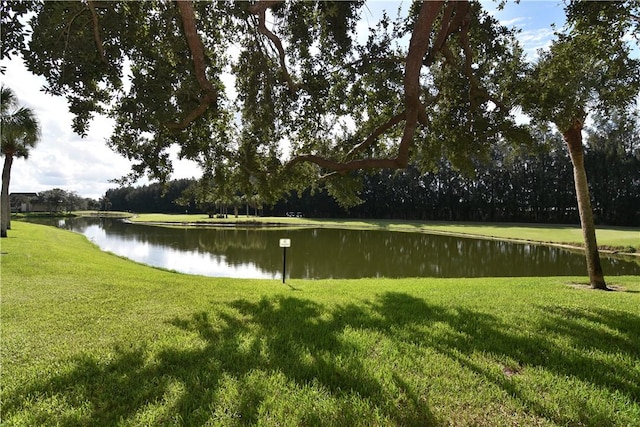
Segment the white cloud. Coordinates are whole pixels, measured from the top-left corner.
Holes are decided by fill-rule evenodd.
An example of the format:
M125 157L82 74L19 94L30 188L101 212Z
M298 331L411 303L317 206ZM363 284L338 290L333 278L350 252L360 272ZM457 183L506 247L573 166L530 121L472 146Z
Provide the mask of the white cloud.
M504 20L499 21L500 24L507 27L511 27L517 24L519 25L523 22L526 22L528 19L524 17L515 17L515 18Z
M111 150L104 141L110 136L114 124L113 120L103 116L96 116L92 121L86 137L82 138L72 131L72 117L64 98L46 94L42 89L46 83L44 79L28 72L21 61L15 59L11 61L2 60L2 65L6 67L6 73L0 76L2 83L14 91L21 105L31 108L36 114L41 123L42 133L40 142L31 152L28 159L15 159L12 169L10 192L35 192L57 188L76 192L83 197L100 198L108 189L118 187L109 180L120 178L131 171L131 162ZM201 172L194 162L177 159L177 147L171 151L175 169L174 178L199 177ZM149 181L141 180L143 184Z
M519 29L518 39L529 61L538 58L538 50L549 48L554 37L554 25L559 28L564 24L565 18L562 1L531 1L523 0L517 3L512 1L507 2L504 8L499 10L495 1L489 0L482 0L482 4L492 16L499 20L502 25Z
M538 57L538 50L542 49L545 50L551 46L552 41L554 38L554 30L550 28L542 28L534 30L523 31L517 36L523 46L526 56L530 59L534 59Z

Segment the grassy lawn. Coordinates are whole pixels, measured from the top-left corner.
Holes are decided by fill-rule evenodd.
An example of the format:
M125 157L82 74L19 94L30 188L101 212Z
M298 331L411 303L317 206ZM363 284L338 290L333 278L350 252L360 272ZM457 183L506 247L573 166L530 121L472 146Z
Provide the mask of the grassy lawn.
M638 426L640 406L640 276L608 278L617 292L592 291L574 284L584 278L394 279L292 281L224 279L182 275L140 265L101 251L81 235L49 227L15 221L1 245L1 298L2 425L123 425L357 425L404 426L447 425L557 425Z
M372 228L384 228L401 231L425 232L455 234L487 237L503 239L512 239L539 242L576 245L581 246L583 242L582 231L578 225L551 225L495 223L429 222L390 220L344 220L274 217L246 217L241 215L236 219L232 214L226 219L211 219L205 214L139 214L131 221L146 222L163 222L180 224L193 223L237 223L256 222L291 225L307 225L337 227ZM597 231L598 244L605 248L612 248L628 252L640 252L640 228L628 227L599 227Z

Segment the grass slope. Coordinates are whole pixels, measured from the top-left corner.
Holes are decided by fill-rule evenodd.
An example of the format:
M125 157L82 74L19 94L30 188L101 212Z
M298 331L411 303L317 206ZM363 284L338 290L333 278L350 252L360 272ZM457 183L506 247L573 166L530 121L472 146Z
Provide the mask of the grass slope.
M528 241L582 246L584 241L580 227L575 225L493 223L453 222L434 222L387 220L348 220L274 217L246 217L241 215L236 219L232 214L226 219L209 218L206 214L139 214L130 220L137 222L156 222L176 224L255 223L265 223L289 225L304 225L336 227L379 228L401 231L443 233ZM597 231L598 244L603 248L608 248L630 252L640 252L640 228L628 227L599 227Z
M616 277L609 282L624 289L616 292L594 291L566 284L580 279L550 278L352 280L290 281L289 287L277 281L224 279L182 275L139 265L99 250L81 235L33 224L14 222L9 238L1 241L2 425L60 425L405 425L577 425L614 426L637 425L640 415L640 277Z

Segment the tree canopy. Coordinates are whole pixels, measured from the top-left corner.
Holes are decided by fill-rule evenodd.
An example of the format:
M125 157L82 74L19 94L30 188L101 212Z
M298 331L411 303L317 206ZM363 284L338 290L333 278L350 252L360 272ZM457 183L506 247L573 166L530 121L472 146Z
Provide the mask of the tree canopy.
M304 186L320 177L334 195L348 201L354 170L362 168L405 168L410 161L430 169L444 156L459 168L471 168L474 159L488 156L490 144L504 138L527 139L527 132L516 124L511 114L516 102L516 88L522 72L522 54L512 31L500 25L475 2L432 1L412 4L394 17L389 10L365 31L358 24L363 15L369 13L365 1L263 2L117 2L45 2L32 4L31 38L23 54L30 71L46 77L49 92L67 97L76 132L84 133L93 114L106 113L117 121L108 144L135 163L133 176L145 174L164 180L172 170L167 149L177 143L181 157L199 162L207 178L226 182L231 174L244 191L259 193L267 201L276 199L282 189ZM340 174L346 179L331 179Z
M265 216L283 216L288 212L300 212L307 218L360 218L418 220L523 222L575 224L579 221L569 155L559 134L548 130L535 132L534 138L545 142L534 146L498 146L491 150L491 161L486 165L477 163L478 174L470 176L454 169L447 160L442 160L436 171L423 173L413 164L405 170L379 170L373 173L362 171L362 187L358 195L363 203L347 208L342 207L325 191L308 189L301 192L291 192L273 205L263 205L251 194L233 193L229 195L206 193L199 182L184 179L135 187L127 186L109 189L106 193L112 210L137 212L194 213L217 212L239 207L239 213L254 212L257 207ZM597 225L640 226L640 191L640 119L618 116L612 121L597 115L593 125L586 129L585 166L593 199L594 218Z

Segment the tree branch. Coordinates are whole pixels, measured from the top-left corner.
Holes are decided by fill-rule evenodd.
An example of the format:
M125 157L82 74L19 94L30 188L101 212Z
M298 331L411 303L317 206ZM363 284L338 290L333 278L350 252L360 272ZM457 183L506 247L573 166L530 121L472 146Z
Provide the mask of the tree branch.
M421 107L418 112L418 122L422 125L426 127L428 127L431 123L426 113L426 108L424 104L422 104ZM441 96L442 95L438 94L435 96L431 97L431 98L430 102L433 104L437 103L437 102Z
M499 99L491 95L480 83L477 78L473 73L471 68L465 66L464 71L461 73L468 78L470 82L470 88L469 92L470 100L475 103L474 98L481 97L485 100L489 100L495 104L500 109L504 111L509 111L509 108ZM445 62L454 68L457 68L456 62L453 54L447 46L443 46L442 53L445 59Z
M367 148L381 135L395 125L401 122L405 117L405 111L404 111L396 115L391 118L385 123L376 128L365 140L355 146L346 154L345 158L350 159L354 154Z
M468 9L468 3L460 14L460 22L459 26L460 30L460 44L462 48L465 55L465 67L464 65L465 74L469 79L473 78L472 64L473 58L473 53L470 48L468 30L469 30L470 20L467 15Z
M80 7L68 22L65 26L65 31L62 31L56 41L56 43L59 43L62 37L66 36L65 38L62 56L63 61L66 60L69 42L71 35L71 28L74 22L78 17L82 15L84 11L84 7ZM65 75L65 68L63 63L61 66L61 76L64 77Z
M424 57L428 51L431 34L434 23L444 5L444 1L429 1L423 3L412 34L406 59L404 83L405 95L405 110L391 118L385 123L374 130L366 140L352 148L347 154L347 158L371 145L376 138L394 125L404 120L405 124L403 134L398 147L398 152L396 158L375 158L351 160L343 162L312 154L303 154L295 157L285 166L288 168L302 162L309 162L338 173L345 173L353 170L367 168L382 168L399 169L408 167L409 151L418 123L429 123L424 107L420 101L420 73Z
M266 9L267 9L276 4L281 2L281 0L259 0L257 3L249 7L249 11L258 17L258 31L266 36L272 43L278 52L280 66L284 74L289 88L291 92L296 92L302 85L294 82L287 68L285 52L280 38L266 27Z
M449 2L446 7L443 15L442 22L440 29L431 49L427 57L424 61L426 65L431 65L434 59L437 52L441 49L445 42L452 29L451 21L451 17L456 6L455 2Z
M179 122L166 124L166 128L177 130L183 129L205 112L211 105L216 103L218 96L218 92L211 82L207 79L205 61L204 46L200 37L197 33L195 15L192 2L183 0L176 2L182 21L183 30L191 55L194 66L196 78L200 87L205 94L200 100L199 106L189 112L185 118Z
M107 63L99 29L99 23L95 5L95 2L92 0L87 0L87 6L91 14L93 26L93 33L96 46L102 62Z
M414 27L408 50L405 71L404 85L405 91L405 101L406 121L403 135L398 148L398 155L396 159L397 166L404 167L408 166L409 148L417 127L419 112L422 106L419 98L420 92L420 72L422 65L423 59L429 47L430 35L435 21L444 4L444 1L429 1L423 3Z
M468 2L449 2L446 7L438 34L434 43L423 62L424 65L431 66L435 60L436 56L445 46L447 38L452 34L458 31L463 27L468 10Z
M165 126L167 129L174 130L181 130L187 128L190 124L204 113L215 99L207 95L200 100L199 106L189 112L180 122L176 122L166 123Z
M361 169L384 168L389 168L394 169L403 168L403 166L399 166L396 158L375 158L359 159L346 162L342 162L329 159L322 156L310 154L303 155L297 156L286 165L287 169L299 163L306 162L313 163L323 168L331 170L340 173Z

